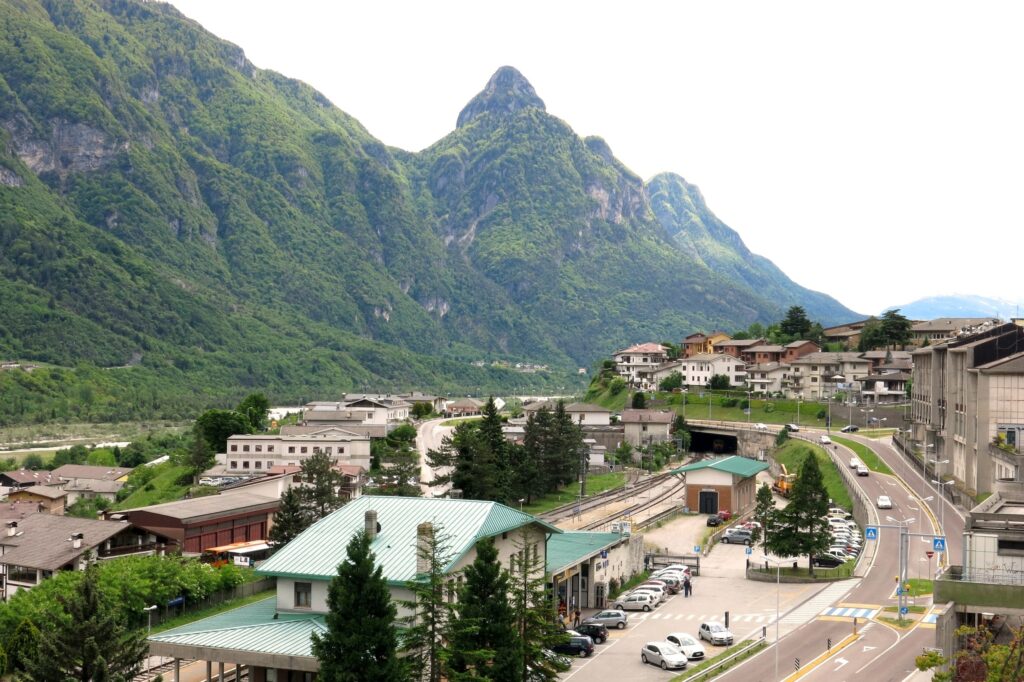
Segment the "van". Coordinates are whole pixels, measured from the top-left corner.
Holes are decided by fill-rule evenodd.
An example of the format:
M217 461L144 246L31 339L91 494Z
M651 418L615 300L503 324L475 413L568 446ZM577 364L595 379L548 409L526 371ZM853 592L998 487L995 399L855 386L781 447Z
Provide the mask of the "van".
M849 468L855 470L863 464L860 461L857 457L852 457L849 462Z
M618 598L614 603L614 608L621 611L635 610L650 611L656 606L656 598L653 594L641 592L633 592Z

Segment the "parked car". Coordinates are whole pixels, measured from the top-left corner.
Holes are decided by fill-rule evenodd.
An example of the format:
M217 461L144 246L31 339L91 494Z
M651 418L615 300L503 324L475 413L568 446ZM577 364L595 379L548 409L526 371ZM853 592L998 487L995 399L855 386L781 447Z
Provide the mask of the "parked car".
M608 631L606 626L596 623L589 623L585 622L573 629L582 635L588 636L593 640L595 644L601 644L608 640Z
M869 471L867 467L863 465L859 465L856 470L857 476L865 476L865 477L869 475Z
M827 568L834 568L840 566L845 563L846 559L827 553L825 554L815 556L812 560L812 565L816 567Z
M717 513L708 517L706 524L709 527L715 527L721 525L723 522L721 518Z
M669 642L649 642L643 646L641 653L641 659L643 663L648 664L659 665L663 670L672 669L685 669L687 665L687 656Z
M846 433L853 433L859 431L859 427L855 425L851 424L850 425L844 426L841 430L841 432Z
M641 593L645 593L653 595L655 600L655 605L660 604L666 601L668 596L666 590L660 587L652 585L640 585L633 589L629 594Z
M703 660L706 654L705 649L695 637L686 633L672 633L666 636L666 641L674 645L682 651L686 655L689 660Z
M726 544L740 544L751 545L752 541L752 534L750 530L741 528L734 529L729 529L719 541Z
M885 495L879 495L876 501L878 509L892 509L892 502L890 497Z
M730 510L718 510L718 516L724 521L728 521L732 518L733 514Z
M639 587L652 586L661 588L663 590L668 594L676 594L678 591L678 581L674 580L667 580L660 577L656 578L652 577L637 586Z
M580 636L570 636L567 642L558 644L552 647L552 651L562 654L575 656L588 657L593 653L594 649L593 640L588 636L578 635Z
M614 604L615 609L622 611L629 610L634 610L651 611L657 604L657 597L648 593L631 593L618 598Z
M790 423L791 424L785 424L784 427L785 430L791 432L799 432L800 429L798 425Z
M830 445L833 443L828 435L821 435L819 438L819 443L822 445Z
M599 612L587 618L582 622L585 624L598 624L610 628L624 629L628 621L628 615L622 609L607 609Z
M708 641L714 645L732 645L734 641L733 634L721 624L716 622L702 622L699 627L698 634L699 638Z

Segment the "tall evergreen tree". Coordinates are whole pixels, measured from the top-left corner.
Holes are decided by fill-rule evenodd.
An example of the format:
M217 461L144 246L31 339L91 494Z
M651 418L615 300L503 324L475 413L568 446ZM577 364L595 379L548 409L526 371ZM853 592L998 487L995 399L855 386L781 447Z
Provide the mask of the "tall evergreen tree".
M27 618L22 618L12 635L5 643L9 655L7 671L15 673L25 670L28 663L35 656L41 634L33 623Z
M797 339L806 338L811 331L812 323L807 317L805 309L801 306L793 306L788 309L785 317L779 324L779 330L781 334L791 339Z
M349 543L346 549L347 557L339 566L328 588L328 612L325 617L327 632L312 635L312 651L321 664L318 679L324 682L390 682L407 679L406 664L399 658L395 622L397 611L379 566L375 566L373 554L370 549L371 541L364 532L359 532Z
M881 331L886 343L887 347L905 346L912 339L912 325L911 321L900 313L899 309L887 310L882 316L881 321Z
M301 467L301 475L303 482L302 493L304 505L311 517L310 522L316 521L342 506L343 501L339 494L340 474L334 469L332 459L324 451L315 451L311 456L303 460Z
M302 495L299 488L293 487L285 491L281 499L281 505L275 513L273 519L273 524L269 533L269 538L276 551L290 542L309 526L311 522L311 517L303 502Z
M490 453L490 458L494 471L494 484L495 492L494 497L486 498L502 502L510 502L513 496L514 480L514 474L511 463L509 443L503 432L503 422L494 401L493 397L489 397L487 402L481 410L482 418L477 425L482 440L486 445Z
M129 682L141 669L148 648L143 630L128 630L117 619L114 609L101 597L98 586L98 570L95 563L85 570L79 589L66 596L60 597L67 622L62 619L48 624L47 628L41 631L37 647L24 662L25 677L36 682L74 681L91 682L97 679L105 679L111 682Z
M463 572L465 581L459 591L459 598L455 607L456 615L452 629L452 679L456 680L471 676L475 679L503 682L517 682L522 679L523 654L514 609L507 597L510 591L510 576L498 561L498 553L492 538L484 538L476 544L476 558Z
M776 507L771 488L764 482L757 490L755 508L753 514L755 520L762 525L760 529L755 528L752 534L752 543L762 542L762 549L767 552L767 537L772 531L775 521Z
M417 576L406 584L413 596L411 600L402 601L401 605L411 613L404 620L406 626L401 635L401 650L406 656L412 679L424 682L438 682L449 677L448 667L452 652L450 648L451 635L452 607L446 596L446 589L454 591L454 584L449 584L446 570L453 557L450 538L441 527L425 523L419 526L417 536Z
M549 457L556 480L556 485L560 486L578 481L581 469L585 465L586 449L583 442L582 430L572 419L570 414L566 412L564 402L560 400L557 404L552 419L552 434L549 441L551 450Z
M813 452L808 451L800 467L788 505L776 514L777 523L766 541L767 549L778 556L808 556L809 570L813 576L813 556L828 550L830 540L826 517L829 503L820 468Z
M547 453L550 448L552 421L551 413L547 407L542 407L529 416L524 430L523 461L524 470L520 471L520 483L527 501L532 501L533 495L541 495L557 487L553 473L549 467Z
M524 527L515 541L517 552L510 558L510 601L514 613L516 630L522 644L521 682L549 681L557 679L558 671L546 652L553 646L566 640L566 635L556 621L556 612L545 586L544 550L539 546L545 540L531 537Z

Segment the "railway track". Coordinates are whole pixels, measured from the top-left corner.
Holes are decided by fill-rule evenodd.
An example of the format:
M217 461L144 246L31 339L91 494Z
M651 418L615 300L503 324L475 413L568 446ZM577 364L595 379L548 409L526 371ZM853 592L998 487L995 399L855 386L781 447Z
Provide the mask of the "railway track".
M631 486L615 489L586 498L579 502L574 502L558 507L540 515L540 518L552 523L596 509L643 493L659 485L669 478L672 474L666 473L654 475L640 481Z
M592 530L603 527L624 516L634 516L647 510L652 509L672 499L685 489L685 481L678 479L666 490L661 492L647 500L641 501L624 509L617 511L610 515L581 526L578 530ZM636 528L640 528L655 520L662 518L665 514L657 514L632 525ZM667 477L662 476L657 483L664 483ZM634 496L637 491L633 491Z

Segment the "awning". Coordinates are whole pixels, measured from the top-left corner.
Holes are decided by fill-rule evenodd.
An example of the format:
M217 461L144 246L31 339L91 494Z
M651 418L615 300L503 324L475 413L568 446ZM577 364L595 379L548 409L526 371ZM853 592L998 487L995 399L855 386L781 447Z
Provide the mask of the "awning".
M266 543L259 543L252 546L238 549L229 550L229 554L248 554L270 549L270 545Z
M247 541L233 543L215 547L207 548L203 553L230 553L234 554L245 553L264 550L270 547L265 541L259 540Z

